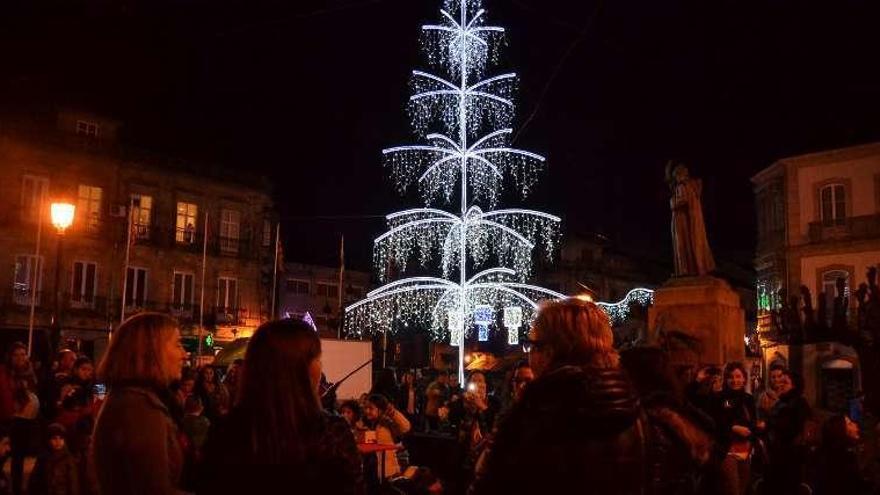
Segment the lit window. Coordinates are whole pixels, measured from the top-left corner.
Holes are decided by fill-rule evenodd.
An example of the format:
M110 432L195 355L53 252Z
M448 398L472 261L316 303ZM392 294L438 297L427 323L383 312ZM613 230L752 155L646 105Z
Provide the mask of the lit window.
M93 137L97 137L99 133L99 125L95 122L86 121L82 120L78 120L76 124L76 135L83 135Z
M177 205L176 228L176 242L184 244L192 244L195 240L197 209L197 205L192 203L178 202Z
M77 218L81 225L89 232L95 232L99 229L101 217L101 210L102 188L80 184L78 190L78 203L76 213Z
M846 214L846 197L844 185L838 184L831 184L821 188L820 192L821 204L821 217L823 225L828 226L845 224Z
M136 194L132 194L132 224L135 234L138 239L149 239L149 229L151 221L152 197L147 195Z

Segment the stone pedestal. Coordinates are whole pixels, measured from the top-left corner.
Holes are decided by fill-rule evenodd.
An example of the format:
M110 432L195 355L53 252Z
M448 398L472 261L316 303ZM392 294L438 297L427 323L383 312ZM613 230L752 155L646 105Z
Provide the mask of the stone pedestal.
M667 347L670 351L672 360L678 364L706 364L721 365L729 361L742 361L745 357L744 345L745 319L739 296L725 281L714 277L674 277L654 292L654 301L648 312L649 342Z

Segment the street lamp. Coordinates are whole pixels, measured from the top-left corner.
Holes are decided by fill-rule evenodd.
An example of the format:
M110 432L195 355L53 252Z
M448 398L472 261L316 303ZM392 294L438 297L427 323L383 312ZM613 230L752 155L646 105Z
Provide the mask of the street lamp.
M51 221L57 232L57 247L56 251L54 299L54 312L50 337L50 354L49 359L52 359L52 354L58 351L57 347L60 340L61 325L60 320L60 278L62 259L63 240L65 231L72 225L74 219L75 209L75 205L63 202L53 202L50 207Z
M75 205L68 203L61 202L51 203L51 222L56 228L59 235L63 235L65 231L73 222L75 210Z

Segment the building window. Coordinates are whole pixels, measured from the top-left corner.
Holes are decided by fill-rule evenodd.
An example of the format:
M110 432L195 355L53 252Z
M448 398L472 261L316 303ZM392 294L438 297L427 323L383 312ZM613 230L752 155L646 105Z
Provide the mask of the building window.
M137 239L149 239L149 234L151 222L152 200L152 196L137 194L132 194L132 225Z
M846 217L846 196L844 184L831 184L822 187L820 190L821 214L821 219L824 226L844 225Z
M13 287L14 298L15 304L26 305L30 305L33 297L36 296L35 303L39 305L42 282L42 258L32 255L18 255L15 260ZM36 295L31 291L36 288Z
M96 290L97 265L93 262L82 262L76 261L73 266L73 271L71 297L71 304L76 307L94 307Z
M76 135L83 135L93 137L98 137L99 131L99 125L95 122L81 120L77 120L76 125Z
M143 308L146 302L147 288L147 270L143 268L129 267L127 271L125 298L125 305L129 308Z
M263 223L262 236L262 247L271 247L273 234L272 231L272 225L269 219L264 219Z
M237 279L229 277L219 277L218 282L218 293L217 304L218 312L227 313L233 313L238 306Z
M834 301L838 294L837 288L838 280L842 278L843 288L842 297L849 298L850 294L850 277L848 272L844 270L830 270L822 273L822 291L824 295L826 307L827 322L830 326L834 313Z
M102 189L98 187L80 184L78 190L78 203L76 211L76 215L81 225L89 232L97 232L100 226L101 214L101 209Z
M350 286L346 288L346 292L347 300L358 300L363 298L364 294L364 288L359 286Z
M236 210L223 209L221 212L220 237L220 244L221 252L229 254L236 254L239 250L240 226L240 212Z
M334 298L338 298L338 284L332 284L318 283L316 289L317 287L317 295L320 297Z
M290 279L286 279L286 292L294 294L307 295L310 293L310 283L304 280Z
M197 210L197 205L192 203L178 202L177 205L176 228L176 234L175 238L177 243L186 244L191 244L195 242L195 237Z
M175 271L174 274L172 308L178 311L192 311L194 288L194 277L193 273Z
M21 207L22 219L31 222L35 222L39 221L40 215L40 209L45 203L48 190L48 178L26 175L22 179Z

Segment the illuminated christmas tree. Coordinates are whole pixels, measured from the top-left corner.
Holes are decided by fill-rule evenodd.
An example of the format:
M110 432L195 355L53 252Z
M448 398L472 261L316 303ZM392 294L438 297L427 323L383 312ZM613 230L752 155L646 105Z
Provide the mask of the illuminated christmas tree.
M435 340L446 340L459 347L459 376L463 383L464 343L473 328L479 340L486 340L490 326L501 321L508 333L508 344L517 344L524 325L532 319L539 300L565 297L557 292L526 283L531 271L533 252L539 243L548 259L553 252L558 236L560 218L543 212L524 209L496 209L503 186L512 185L525 198L545 161L540 155L511 146L514 105L512 98L517 79L514 73L494 74L505 29L485 24L485 13L479 0L446 0L441 11L441 23L421 26L428 71L414 70L409 108L415 131L423 143L382 150L391 173L401 192L417 184L427 207L405 210L388 216L389 231L375 239L374 254L376 267L385 284L346 309L346 328L349 334L392 330L393 323L429 325ZM403 272L414 257L424 266L438 266L439 276L416 276L393 281L384 280L389 264Z

